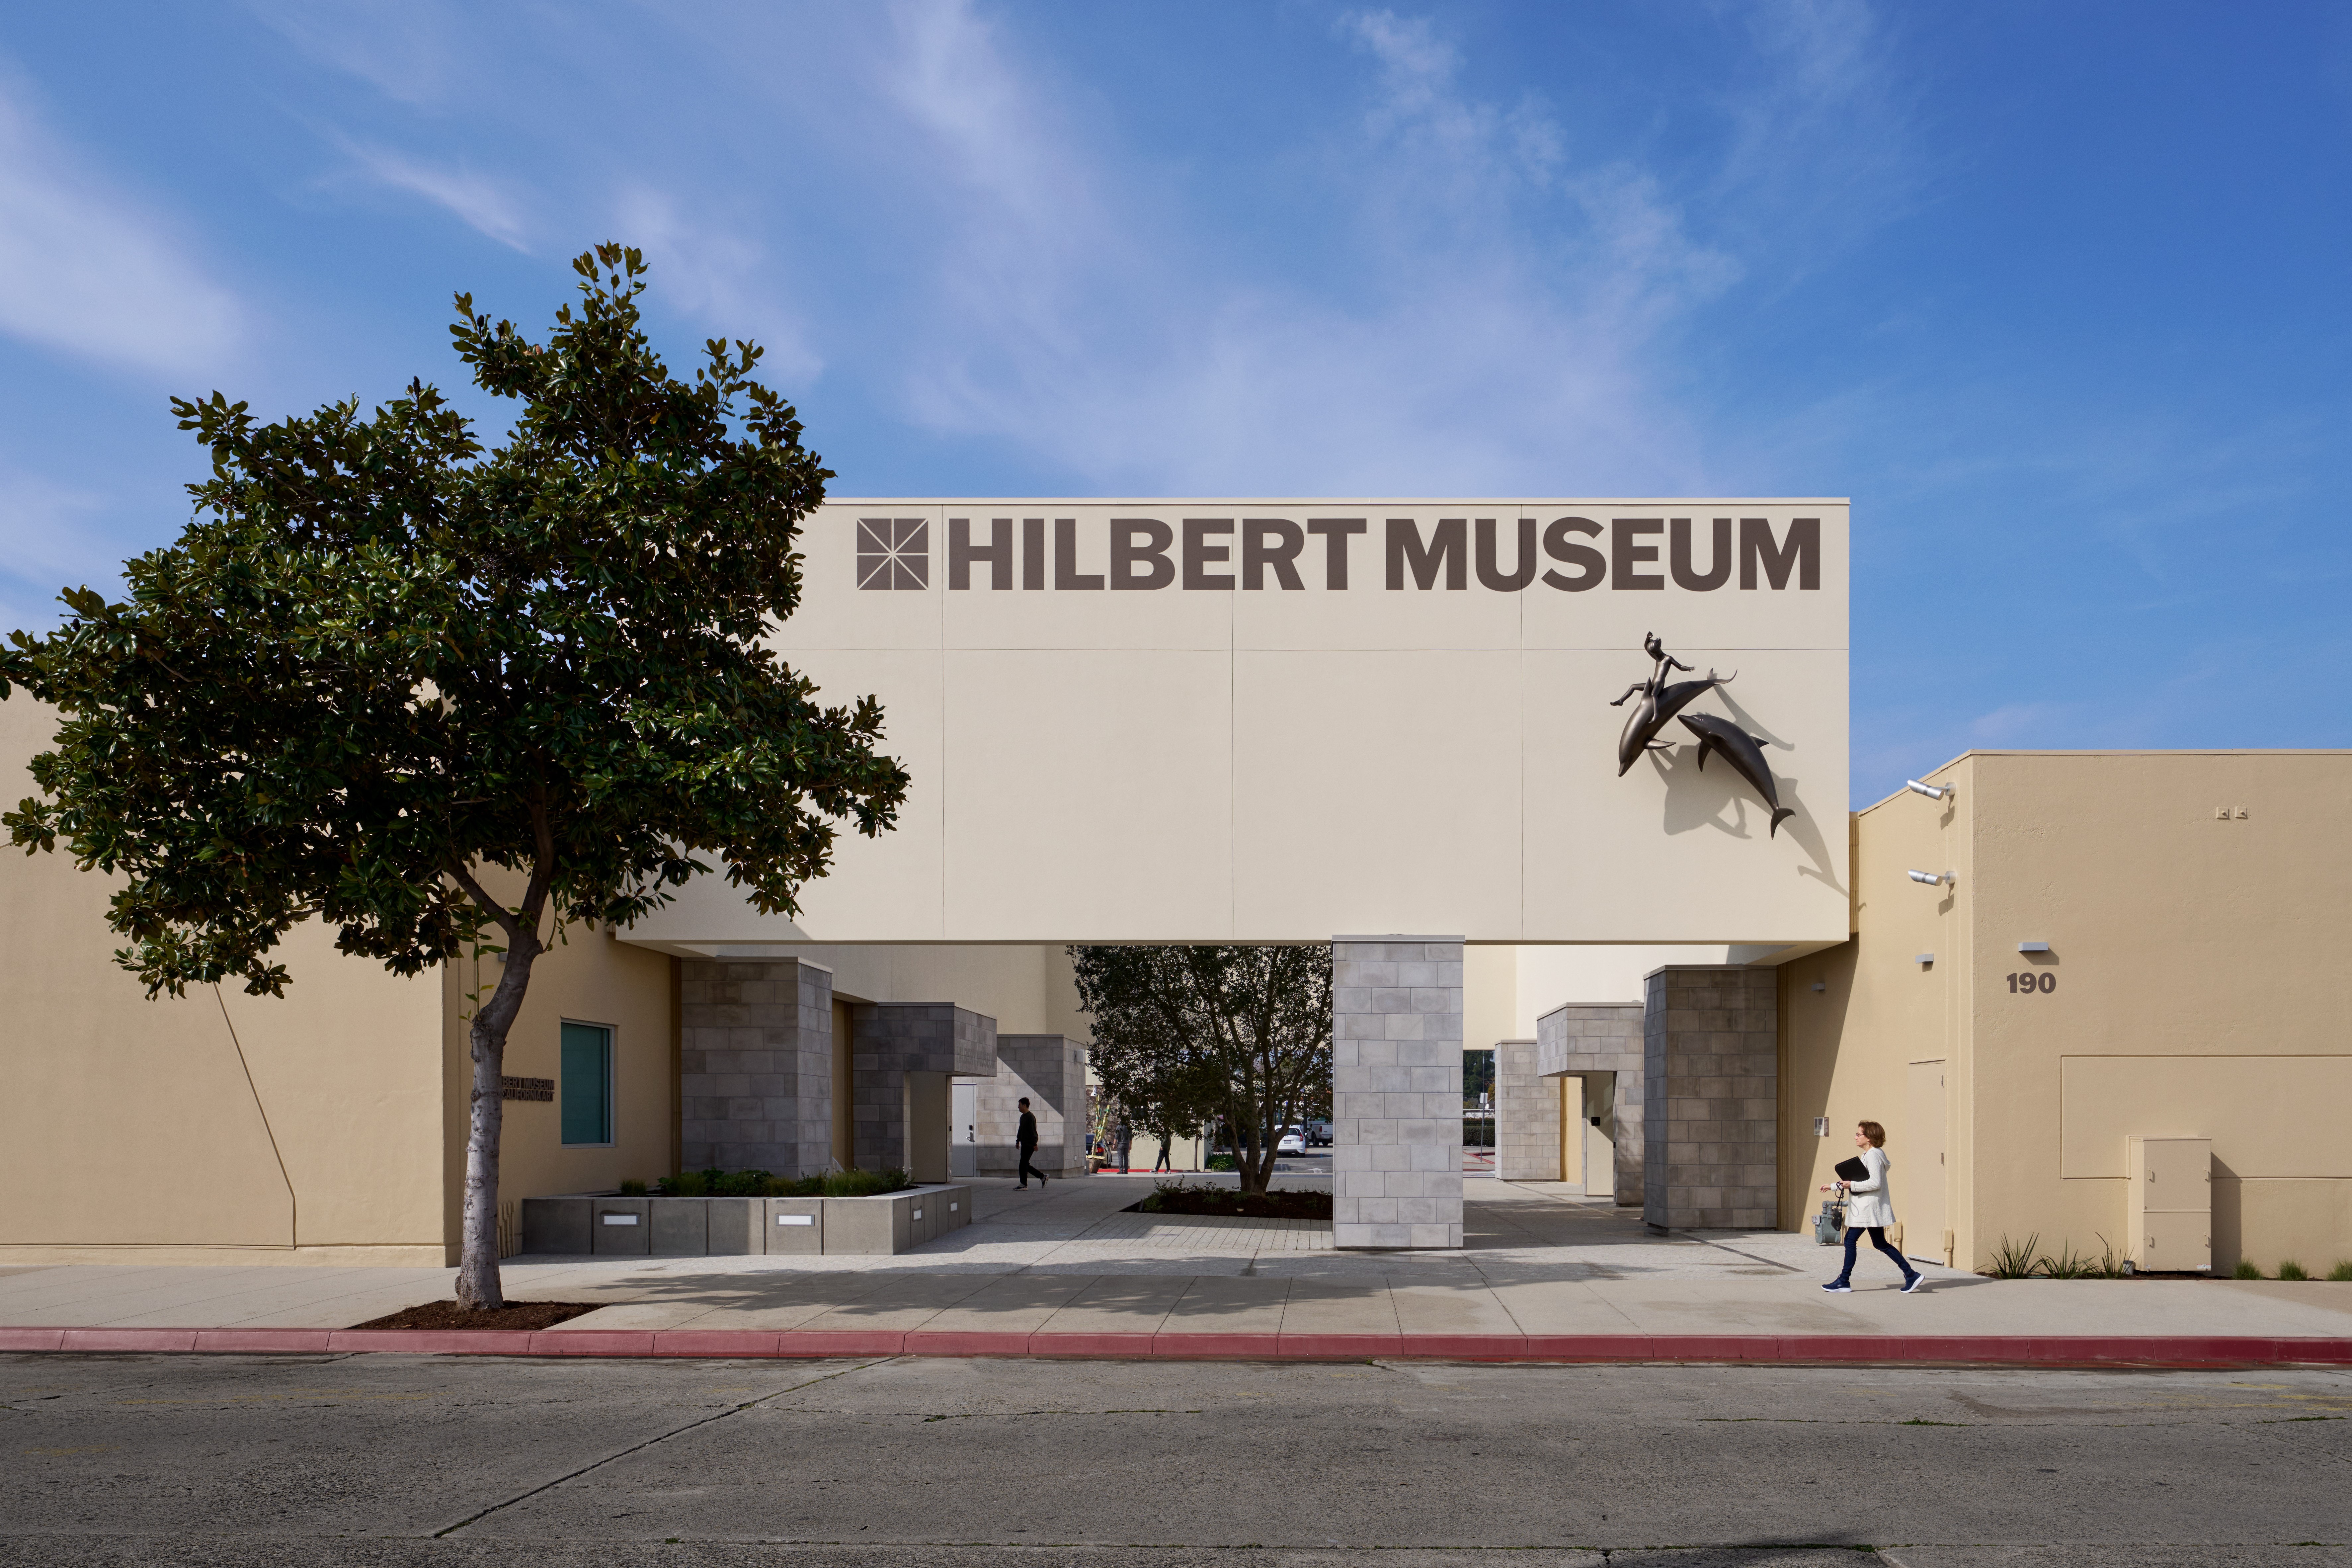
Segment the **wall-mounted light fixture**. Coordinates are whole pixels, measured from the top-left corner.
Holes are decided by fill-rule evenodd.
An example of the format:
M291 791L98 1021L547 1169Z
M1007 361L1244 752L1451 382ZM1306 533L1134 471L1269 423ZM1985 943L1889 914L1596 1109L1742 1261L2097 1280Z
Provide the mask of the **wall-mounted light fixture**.
M1906 788L1912 792L1939 802L1954 792L1954 785L1933 785L1916 780L1906 780Z
M1924 967L1932 965L1935 961L1935 955L1932 952L1915 954L1915 961Z
M1935 873L1913 869L1907 872L1910 880L1930 886L1941 884L1957 887L1957 872L1948 871Z
M2018 944L2018 951L2021 953L2046 953L2051 952L2051 945L2048 942L2035 941L2033 942L2023 942Z
M1817 994L1825 992L1825 982L1818 980L1812 983L1811 989Z

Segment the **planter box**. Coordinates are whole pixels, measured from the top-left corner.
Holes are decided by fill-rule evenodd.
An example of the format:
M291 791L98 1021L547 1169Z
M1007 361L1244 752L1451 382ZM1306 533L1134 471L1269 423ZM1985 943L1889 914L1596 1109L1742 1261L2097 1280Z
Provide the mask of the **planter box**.
M853 1198L674 1198L581 1194L522 1199L523 1253L629 1257L891 1255L901 1253L971 1223L971 1188L955 1184L930 1184L877 1196Z

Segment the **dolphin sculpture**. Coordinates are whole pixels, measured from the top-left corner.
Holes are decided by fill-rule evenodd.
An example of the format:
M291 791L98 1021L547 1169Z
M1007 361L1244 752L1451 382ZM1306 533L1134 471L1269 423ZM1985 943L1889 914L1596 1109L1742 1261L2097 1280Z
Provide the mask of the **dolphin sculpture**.
M1645 637L1644 649L1655 662L1652 678L1633 684L1610 705L1621 705L1639 692L1643 698L1630 714L1618 745L1621 777L1645 750L1665 748L1656 738L1666 723L1696 697L1735 677L1719 677L1710 668L1706 679L1668 684L1667 678L1672 670L1690 671L1693 668L1671 658L1654 633Z
M1779 824L1795 812L1779 805L1776 784L1763 753L1760 741L1720 716L1703 714L1681 716L1683 725L1699 738L1698 766L1702 772L1710 751L1720 752L1736 772L1754 788L1771 810L1769 837L1776 837Z

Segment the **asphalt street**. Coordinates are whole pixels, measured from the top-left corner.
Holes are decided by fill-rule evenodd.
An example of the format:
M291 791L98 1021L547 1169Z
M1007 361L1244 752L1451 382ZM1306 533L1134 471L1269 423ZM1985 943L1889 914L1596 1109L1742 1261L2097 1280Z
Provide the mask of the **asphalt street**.
M7 1461L0 1486L0 1563L64 1564L837 1563L851 1567L1314 1568L1379 1552L1381 1568L1766 1565L1944 1564L2352 1564L2352 1373L2252 1373L912 1360L816 1363L513 1361L381 1355L308 1358L0 1357Z

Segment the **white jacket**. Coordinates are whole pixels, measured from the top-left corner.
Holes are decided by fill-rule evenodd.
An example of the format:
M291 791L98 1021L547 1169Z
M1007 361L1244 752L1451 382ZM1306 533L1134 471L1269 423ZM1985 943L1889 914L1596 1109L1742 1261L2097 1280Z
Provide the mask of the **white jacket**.
M1889 1173L1891 1163L1882 1149L1874 1147L1864 1150L1859 1156L1870 1172L1864 1180L1849 1184L1845 1226L1855 1229L1895 1224Z

